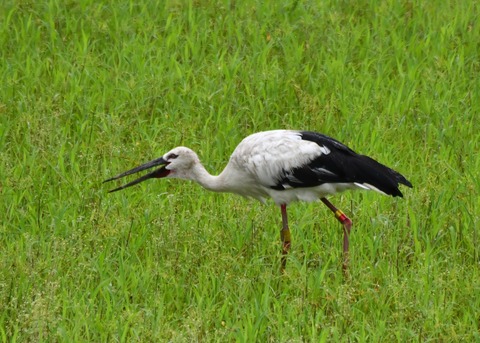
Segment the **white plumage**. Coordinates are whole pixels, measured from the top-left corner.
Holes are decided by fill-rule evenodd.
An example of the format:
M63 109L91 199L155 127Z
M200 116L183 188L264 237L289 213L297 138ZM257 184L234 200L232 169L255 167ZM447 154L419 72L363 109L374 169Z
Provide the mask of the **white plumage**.
M287 205L293 201L315 201L321 197L354 187L354 185L338 183L332 184L326 183L315 187L305 188L295 188L288 185L284 185L286 189L281 191L270 188L277 183L285 173L301 166L307 165L313 160L323 155L331 153L327 147L319 145L314 142L302 140L300 132L283 130L260 132L249 136L242 141L234 151L227 166L220 176L225 173L234 184L239 184L246 194L241 195L254 197L263 202L268 197L272 198L277 205L285 204ZM240 173L245 181L231 179L231 175Z
M412 187L410 182L397 172L366 156L357 154L346 146L330 137L315 132L286 130L276 130L256 133L245 138L234 150L226 167L218 176L211 176L201 163L196 153L187 147L177 147L157 159L106 180L111 181L161 164L162 167L112 191L117 191L151 178L171 177L196 181L206 189L218 192L229 192L257 199L262 202L271 197L281 208L283 225L281 233L285 255L288 251L290 246L290 234L285 206L294 201L314 201L320 199L334 212L337 218L344 226L344 251L345 257L348 251L348 237L352 221L329 202L325 197L349 189L371 189L386 195L403 196L398 188L399 183ZM285 258L282 259L282 268L285 268ZM346 268L346 257L343 266Z

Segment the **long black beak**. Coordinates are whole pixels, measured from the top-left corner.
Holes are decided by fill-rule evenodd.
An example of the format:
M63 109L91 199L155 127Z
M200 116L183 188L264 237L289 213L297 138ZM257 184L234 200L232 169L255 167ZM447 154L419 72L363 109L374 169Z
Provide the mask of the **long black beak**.
M159 165L163 165L162 167L135 180L131 182L119 187L109 191L109 193L118 191L137 184L145 180L152 178L160 178L165 177L171 172L165 168L169 163L162 158L160 158L155 160L151 161L132 169L115 176L104 181L103 183L118 179L129 175L134 174L139 172Z

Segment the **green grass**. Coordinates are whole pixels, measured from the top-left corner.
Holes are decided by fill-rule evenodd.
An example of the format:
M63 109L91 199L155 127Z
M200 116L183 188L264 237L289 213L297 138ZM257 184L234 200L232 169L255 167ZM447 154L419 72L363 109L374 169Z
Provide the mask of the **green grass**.
M479 5L473 1L158 1L9 1L0 4L0 341L5 342L162 342L225 342L414 341L423 342L480 341L479 198L480 180L480 48ZM159 156L179 144L195 149L210 172L219 173L236 145L249 133L276 128L308 129L326 133L402 172L414 185L414 189L404 189L405 199L387 198L371 192L346 193L330 199L352 217L350 277L344 278L341 271L341 227L322 204L296 204L289 207L293 244L286 275L279 275L280 245L280 209L226 194L211 194L196 185L175 180L151 181L119 193L106 194L110 186L100 182L108 177Z

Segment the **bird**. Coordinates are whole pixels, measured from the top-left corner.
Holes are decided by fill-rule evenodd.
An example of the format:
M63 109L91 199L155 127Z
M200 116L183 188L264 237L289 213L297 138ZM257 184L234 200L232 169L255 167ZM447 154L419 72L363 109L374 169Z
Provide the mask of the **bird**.
M202 164L197 154L191 149L181 146L170 150L161 157L119 174L104 181L108 182L155 167L160 167L124 185L109 191L109 193L116 192L153 178L176 178L194 181L209 191L234 193L244 197L256 199L263 203L270 198L280 207L282 222L280 233L282 248L281 270L285 272L287 256L291 247L291 234L288 221L287 206L295 201L310 202L319 200L325 204L343 226L343 257L342 268L345 273L348 267L349 241L352 225L352 221L346 214L331 203L326 197L348 190L372 190L382 194L397 197L404 197L399 188L400 184L409 187L414 187L403 175L367 156L359 154L334 138L312 131L290 130L272 130L254 133L243 139L235 149L223 171L218 176L211 175Z

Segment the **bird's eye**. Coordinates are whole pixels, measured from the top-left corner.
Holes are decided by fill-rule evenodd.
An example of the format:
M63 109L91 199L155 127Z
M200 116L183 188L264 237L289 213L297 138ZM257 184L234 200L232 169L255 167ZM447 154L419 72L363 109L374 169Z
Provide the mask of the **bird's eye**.
M175 159L179 156L173 153L172 153L167 156L167 160L174 159Z

